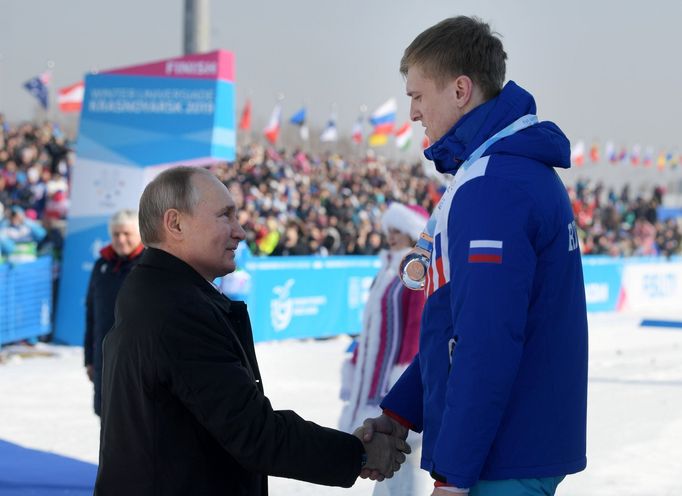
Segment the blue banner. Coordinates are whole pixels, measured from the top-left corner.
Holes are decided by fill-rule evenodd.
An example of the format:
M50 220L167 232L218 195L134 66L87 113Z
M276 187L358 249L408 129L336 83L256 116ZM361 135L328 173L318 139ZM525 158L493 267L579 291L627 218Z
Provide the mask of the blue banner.
M593 256L583 256L583 270L587 308L588 312L594 312L615 311L617 306L621 291L623 267L623 260L609 257Z
M351 256L347 257L296 257L253 259L247 261L244 268L250 277L250 292L247 298L255 340L261 341L308 337L326 337L344 333L359 334L362 328L362 314L371 284L379 268L380 262L378 257L368 256Z
M85 80L85 93L81 121L81 133L78 140L78 157L137 167L192 160L204 157L211 157L215 160L235 160L234 104L234 83L207 79L182 79L162 77L147 77L113 74L89 75Z
M85 89L75 163L71 183L72 191L60 284L55 340L67 344L82 344L85 324L85 300L90 271L102 248L109 243L108 221L112 214L121 209L137 209L144 186L161 171L173 165L205 165L219 161L232 161L236 156L234 58L230 52L217 51L206 54L198 54L89 75L85 79Z

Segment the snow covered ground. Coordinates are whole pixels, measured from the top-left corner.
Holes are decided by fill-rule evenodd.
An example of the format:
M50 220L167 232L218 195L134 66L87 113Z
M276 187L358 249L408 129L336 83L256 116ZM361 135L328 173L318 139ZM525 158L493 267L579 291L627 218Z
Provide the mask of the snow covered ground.
M590 356L588 468L584 473L568 477L559 487L558 496L682 495L682 329L639 328L640 317L611 314L590 315ZM25 357L13 356L0 366L0 439L31 448L48 451L94 463L98 456L98 419L91 411L91 388L82 366L82 349L43 346L39 349L55 354L51 356ZM335 426L342 405L338 397L340 368L350 338L264 343L256 346L267 394L276 408L295 410L304 417L324 425ZM270 493L274 496L305 495L371 495L373 482L359 480L352 489L327 488L290 480L271 478Z

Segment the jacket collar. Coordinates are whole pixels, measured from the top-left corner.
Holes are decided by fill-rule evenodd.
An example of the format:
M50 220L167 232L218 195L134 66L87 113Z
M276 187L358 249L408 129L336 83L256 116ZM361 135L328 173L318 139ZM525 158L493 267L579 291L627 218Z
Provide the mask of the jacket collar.
M101 257L108 261L112 261L118 259L122 261L127 261L132 260L138 257L143 252L144 248L144 244L139 244L129 255L125 256L119 256L115 251L112 244L108 244L103 248L99 252Z
M148 247L143 254L139 264L141 266L149 266L161 269L175 274L179 277L196 286L209 296L221 304L222 308L228 312L230 311L230 306L238 302L233 302L223 295L208 281L201 276L197 271L184 261L173 255L163 250L155 248Z
M430 147L424 151L425 157L434 162L437 170L442 173L454 174L459 167L486 139L502 129L522 115L536 112L535 102L531 95L513 81L509 81L498 95L468 112L441 138Z
M145 247L141 242L128 256L119 256L115 251L111 243L100 250L101 257L108 262L115 262L112 272L118 272L124 264L134 261L139 258L144 251Z

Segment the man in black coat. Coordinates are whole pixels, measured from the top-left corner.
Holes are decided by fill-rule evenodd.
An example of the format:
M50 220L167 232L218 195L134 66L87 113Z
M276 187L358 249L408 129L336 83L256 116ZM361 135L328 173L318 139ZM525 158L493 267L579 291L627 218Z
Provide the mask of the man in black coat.
M100 258L96 260L90 278L86 299L86 326L84 340L84 360L87 374L94 387L94 410L97 415L101 415L102 342L114 323L114 307L118 293L126 277L139 260L144 248L140 237L137 211L125 209L114 213L109 222L109 231L111 243L100 250Z
M389 478L404 460L409 447L397 437L381 436L368 443L361 441L362 429L352 435L307 422L292 411L274 411L265 395L256 358L248 313L244 303L231 301L218 292L212 280L235 270L234 251L246 234L237 221L236 206L226 187L206 169L180 167L164 171L146 187L139 204L140 233L147 250L120 290L114 325L104 343L102 422L99 466L95 491L96 496L175 495L267 495L267 475L294 478L320 484L350 487L361 473L376 469Z

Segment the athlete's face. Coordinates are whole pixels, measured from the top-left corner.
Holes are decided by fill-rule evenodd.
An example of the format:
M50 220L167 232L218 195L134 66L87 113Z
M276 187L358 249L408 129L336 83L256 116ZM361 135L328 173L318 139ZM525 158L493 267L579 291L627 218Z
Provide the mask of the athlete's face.
M408 69L406 80L406 95L411 98L410 111L410 119L416 122L420 122L425 129L425 133L432 144L447 133L464 114L457 98L457 77L443 85L437 84L435 80L426 76L418 66L414 65Z

